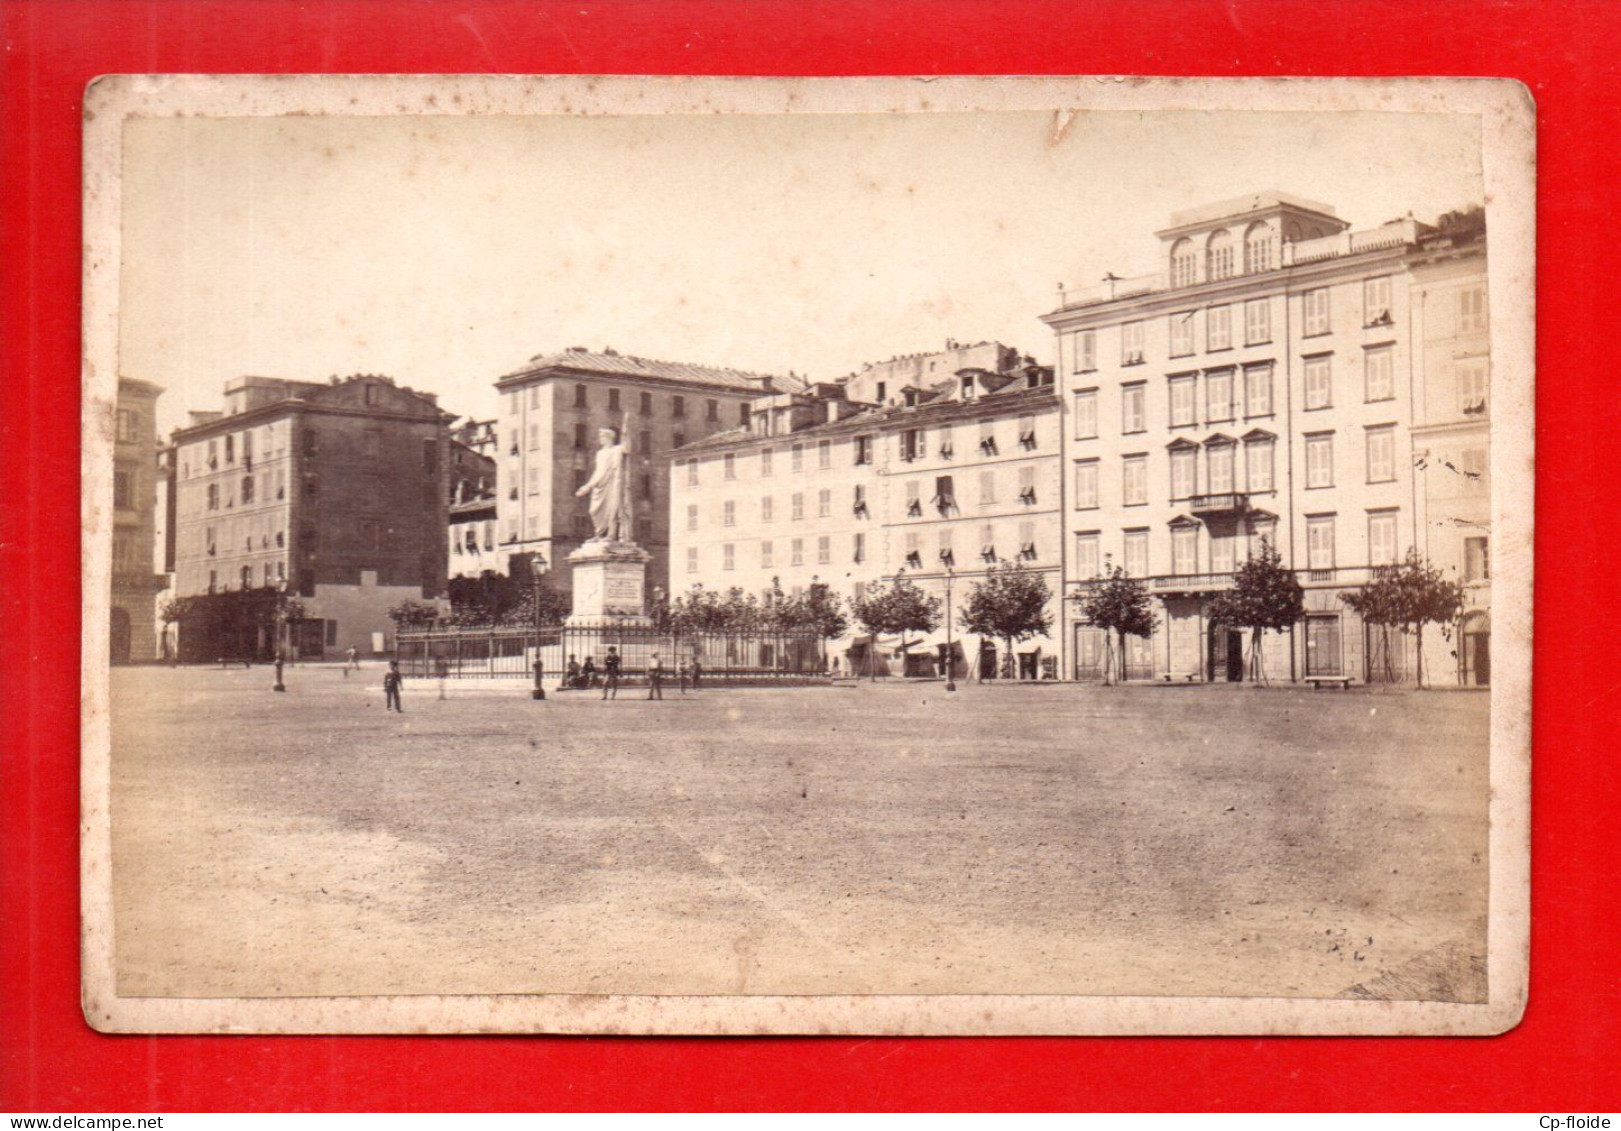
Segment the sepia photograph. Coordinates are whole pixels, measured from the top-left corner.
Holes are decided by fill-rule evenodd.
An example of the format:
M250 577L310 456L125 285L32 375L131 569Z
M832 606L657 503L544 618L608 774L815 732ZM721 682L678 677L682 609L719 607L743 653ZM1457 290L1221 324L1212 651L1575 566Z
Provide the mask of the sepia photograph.
M118 75L86 92L83 885L84 1013L102 1031L796 1033L1498 1033L1525 1008L1531 608L1534 140L1525 88L1496 80L763 79Z

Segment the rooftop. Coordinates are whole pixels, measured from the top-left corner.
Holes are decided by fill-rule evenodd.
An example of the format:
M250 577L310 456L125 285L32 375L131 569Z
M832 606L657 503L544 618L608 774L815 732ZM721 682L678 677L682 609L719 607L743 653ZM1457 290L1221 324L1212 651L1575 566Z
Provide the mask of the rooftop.
M1327 217L1338 218L1332 206L1272 189L1254 193L1171 213L1169 230L1233 218L1281 207L1286 207L1317 213Z
M536 355L521 367L502 376L497 385L557 369L709 386L753 393L765 391L791 392L803 389L805 382L797 377L758 373L727 368L643 358L608 350L601 352L572 348L559 352Z

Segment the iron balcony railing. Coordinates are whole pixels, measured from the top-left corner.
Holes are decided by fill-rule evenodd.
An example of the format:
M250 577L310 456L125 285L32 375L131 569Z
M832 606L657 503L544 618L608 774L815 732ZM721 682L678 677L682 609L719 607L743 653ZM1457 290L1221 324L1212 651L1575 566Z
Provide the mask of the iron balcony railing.
M1187 498L1190 513L1198 515L1242 514L1249 509L1247 494L1238 492L1219 492L1194 495Z

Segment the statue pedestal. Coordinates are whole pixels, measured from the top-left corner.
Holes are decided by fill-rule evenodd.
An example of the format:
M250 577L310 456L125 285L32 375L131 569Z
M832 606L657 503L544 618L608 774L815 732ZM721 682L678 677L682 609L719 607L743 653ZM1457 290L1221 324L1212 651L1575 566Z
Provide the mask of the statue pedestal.
M633 542L614 542L592 539L568 556L572 574L572 613L566 622L570 625L589 625L650 626L652 622L645 610L645 570L652 556Z

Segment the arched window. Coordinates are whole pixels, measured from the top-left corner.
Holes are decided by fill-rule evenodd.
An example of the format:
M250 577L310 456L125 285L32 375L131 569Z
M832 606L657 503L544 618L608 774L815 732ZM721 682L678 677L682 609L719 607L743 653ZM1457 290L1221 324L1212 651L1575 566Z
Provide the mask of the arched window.
M1225 229L1211 233L1207 243L1207 280L1213 281L1231 278L1234 273L1234 252L1231 234Z
M1192 240L1183 237L1174 244L1171 251L1171 282L1173 287L1182 287L1194 284L1197 280L1197 253Z
M1245 233L1244 242L1244 268L1246 275L1272 270L1276 262L1275 239L1271 228L1264 223L1258 222L1251 225Z

